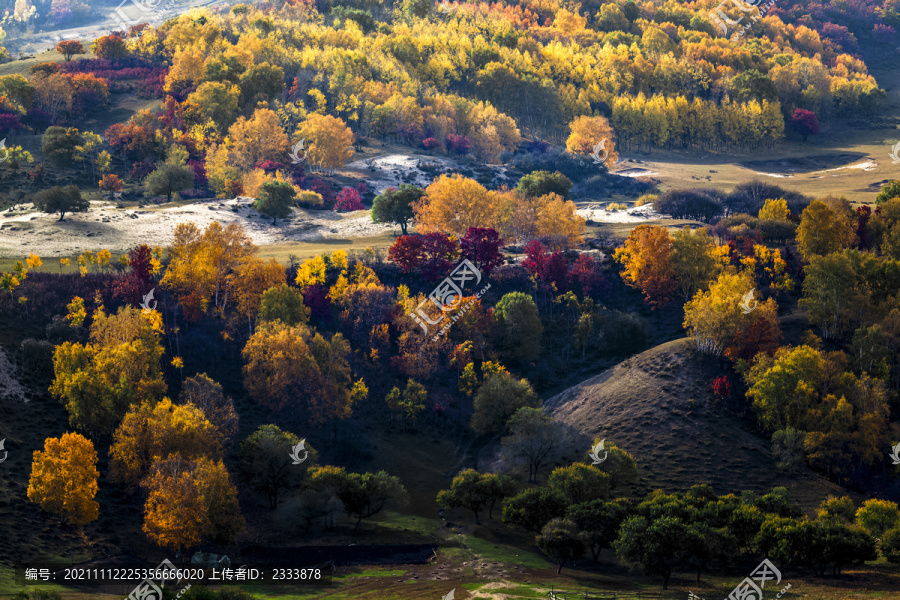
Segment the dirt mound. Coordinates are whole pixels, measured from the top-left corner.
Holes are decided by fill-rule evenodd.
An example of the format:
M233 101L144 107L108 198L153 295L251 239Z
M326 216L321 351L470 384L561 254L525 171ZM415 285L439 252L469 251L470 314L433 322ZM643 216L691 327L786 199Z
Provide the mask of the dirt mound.
M697 483L708 483L720 494L746 489L764 491L776 485L789 487L792 498L809 509L831 494L846 494L841 488L810 472L789 476L777 470L767 436L756 430L753 422L740 418L711 393L712 378L727 372L727 363L699 353L691 339L680 339L657 346L549 399L545 405L554 418L569 424L590 436L604 438L633 455L640 470L642 491L659 488L669 491L684 490Z

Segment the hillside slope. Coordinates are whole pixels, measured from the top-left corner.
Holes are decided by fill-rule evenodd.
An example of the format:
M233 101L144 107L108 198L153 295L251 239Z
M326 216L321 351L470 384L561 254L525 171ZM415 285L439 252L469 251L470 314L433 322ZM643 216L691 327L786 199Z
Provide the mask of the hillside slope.
M792 499L809 511L830 495L846 495L846 490L811 472L789 475L777 470L767 437L756 429L753 422L740 418L711 393L712 378L727 372L728 364L697 352L692 339L678 339L652 348L549 399L545 405L555 419L571 425L589 436L603 438L634 455L641 474L640 491L657 488L669 491L683 490L697 483L709 483L718 494L748 490L763 491L782 484L790 490Z

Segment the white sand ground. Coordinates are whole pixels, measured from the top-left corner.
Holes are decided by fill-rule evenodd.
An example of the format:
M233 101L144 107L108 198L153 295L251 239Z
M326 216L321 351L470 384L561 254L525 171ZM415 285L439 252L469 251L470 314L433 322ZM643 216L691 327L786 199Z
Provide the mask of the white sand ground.
M586 207L577 209L577 214L592 221L602 223L638 223L649 220L657 220L671 218L654 211L652 205L648 204L638 207L632 207L625 210L611 211L607 210L598 204L591 204Z
M340 239L376 236L396 229L391 226L373 224L368 210L348 213L294 209L292 219L273 226L271 219L261 216L250 208L251 199L242 197L230 200L213 200L184 205L151 207L135 210L123 210L108 202L92 202L88 213L68 214L62 223L57 220L58 216L36 212L31 204L18 205L18 210L0 212L0 257L22 257L33 251L41 256L67 256L89 250L108 249L112 251L124 251L142 243L165 246L171 243L176 225L181 222L192 222L203 228L215 221L222 223L240 222L257 245L268 245L302 241L310 242L330 238Z

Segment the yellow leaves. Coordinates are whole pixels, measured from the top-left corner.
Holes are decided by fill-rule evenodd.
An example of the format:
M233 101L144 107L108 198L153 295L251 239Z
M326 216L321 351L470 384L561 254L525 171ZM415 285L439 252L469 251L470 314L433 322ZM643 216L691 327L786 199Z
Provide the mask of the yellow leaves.
M40 257L36 255L33 251L26 259L26 264L29 269L37 269L41 267L43 263Z
M353 141L353 133L341 119L330 115L326 116L314 113L308 115L299 128L295 136L304 139L309 162L318 168L330 171L342 166L352 158L353 152L351 145Z
M335 304L341 304L341 301L346 293L349 286L348 280L344 275L340 275L334 285L328 290L328 297L331 302Z
M222 450L219 433L200 410L192 404L175 405L166 397L157 403L147 402L131 408L125 415L120 426L115 431L110 452L110 476L113 481L122 482L132 486L138 483L148 472L153 462L175 454L185 459L191 460L201 457L219 458Z
M89 343L85 345L68 343L57 346L54 355L54 380L50 388L51 393L66 405L71 424L77 427L105 433L111 432L132 402L158 399L166 389L160 366L163 349L160 343L162 328L162 316L156 311L146 313L132 307L122 307L117 314L108 316L101 309L94 312ZM70 306L70 313L83 320L77 302Z
M87 316L84 301L81 297L75 296L67 306L68 311L66 318L72 327L78 327L82 326Z
M474 180L455 174L451 176L442 175L426 188L426 195L413 205L418 231L425 233L436 231L452 232L459 237L464 236L469 227L485 227L497 223L498 196Z
M348 268L348 264L347 253L344 249L333 252L330 258L331 265L336 269L343 271L346 271Z
M94 499L98 490L97 454L91 441L76 433L66 433L60 438L46 438L43 451L34 451L31 474L27 491L27 496L30 501L37 504L45 511L64 516L69 521L77 525L84 525L97 519L99 514L99 505Z
M313 285L325 283L326 267L324 260L320 255L304 261L298 269L295 281L302 291Z
M262 296L265 291L271 288L285 283L285 268L271 257L267 262L252 255L243 259L239 264L233 275L230 276L230 284L234 291L239 312L251 320L255 318L259 310Z
M615 133L605 117L580 116L569 124L571 133L566 142L566 149L573 154L592 154L597 148L597 155L609 169L618 159L618 154L615 148ZM597 145L602 143L602 148Z
M183 359L177 356L172 358L171 364L174 368L181 369L184 367Z

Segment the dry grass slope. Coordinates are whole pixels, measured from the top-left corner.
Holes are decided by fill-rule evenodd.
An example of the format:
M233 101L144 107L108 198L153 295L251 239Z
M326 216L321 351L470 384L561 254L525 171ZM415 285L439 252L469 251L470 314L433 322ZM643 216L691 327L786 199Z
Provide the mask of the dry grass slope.
M846 491L811 472L789 475L778 471L766 435L755 428L754 423L737 417L712 395L711 379L726 372L727 364L697 352L693 340L685 338L664 343L632 358L549 399L545 405L554 417L591 436L604 438L634 455L641 474L640 491L659 488L669 491L684 490L697 483L708 483L720 494L745 490L764 491L776 485L786 486L791 492L791 497L809 511L830 495L845 495Z

